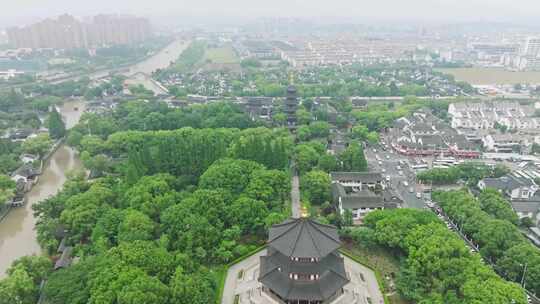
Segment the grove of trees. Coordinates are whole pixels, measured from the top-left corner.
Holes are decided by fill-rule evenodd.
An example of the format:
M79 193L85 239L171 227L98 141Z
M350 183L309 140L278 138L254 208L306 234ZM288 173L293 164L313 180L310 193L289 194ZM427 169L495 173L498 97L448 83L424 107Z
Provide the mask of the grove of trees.
M498 165L493 168L481 163L467 162L448 168L435 168L421 172L417 176L418 180L424 183L432 183L435 185L453 184L460 180L467 182L471 186L476 186L481 179L489 177L500 177L510 172L508 168L503 165Z
M450 218L460 226L463 233L473 240L480 247L480 254L486 259L495 263L495 270L500 274L510 280L518 282L524 279L525 287L538 295L540 291L540 263L540 251L524 238L516 225L518 222L516 216L510 212L508 203L496 191L488 190L480 195L477 199L467 192L463 191L437 192L433 194L433 198L443 209ZM526 273L523 269L527 265Z
M45 253L55 258L62 237L58 231L66 231L66 245L74 246L74 255L80 258L79 262L67 268L52 272L51 265L37 269L25 269L14 264L8 278L0 281L0 303L33 303L37 301L41 279L48 279L43 291L48 303L69 304L98 303L199 304L215 302L222 266L262 245L265 240L268 227L286 219L290 212L290 176L287 172L294 142L286 129L252 128L258 125L229 104L218 104L170 111L160 103L127 102L110 115L85 115L81 123L69 132L67 142L77 148L85 165L101 172L101 177L87 182L84 173L75 173L58 194L32 206L37 217L37 238ZM25 142L21 149L41 155L52 140L41 136ZM6 182L6 189L14 185Z
M502 279L492 270L482 262L477 254L471 253L465 244L456 234L451 231L431 212L411 209L394 209L369 213L365 218L364 223L367 228L353 228L347 231L346 235L357 242L364 242L368 240L384 246L404 257L401 266L401 270L397 278L397 288L406 297L418 303L438 303L442 304L455 303L468 303L472 304L489 303L517 303L524 304L528 302L524 292L518 284L507 282Z

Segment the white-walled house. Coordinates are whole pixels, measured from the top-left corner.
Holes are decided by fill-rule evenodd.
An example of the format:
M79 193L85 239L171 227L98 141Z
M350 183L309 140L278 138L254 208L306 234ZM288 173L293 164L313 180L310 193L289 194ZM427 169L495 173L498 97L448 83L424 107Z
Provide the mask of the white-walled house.
M539 188L534 181L528 178L515 176L516 175L506 175L499 178L487 178L483 179L478 182L478 187L482 190L487 188L491 188L496 189L504 194L513 200L525 200L532 199L535 195Z
M359 223L365 215L372 211L393 208L397 208L401 201L398 197L389 192L386 187L381 173L375 172L370 173L362 172L330 172L332 180L332 193L333 201L340 214L344 215L346 211L351 211L354 222Z

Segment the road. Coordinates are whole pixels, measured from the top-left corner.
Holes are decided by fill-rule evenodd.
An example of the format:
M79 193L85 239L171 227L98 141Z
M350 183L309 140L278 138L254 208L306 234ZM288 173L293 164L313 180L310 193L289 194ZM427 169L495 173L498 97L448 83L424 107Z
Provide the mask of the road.
M383 150L382 146L378 145L365 148L365 155L368 162L369 171L381 172L384 177L390 177L389 187L395 190L400 198L404 201L404 205L401 207L412 208L425 208L425 199L430 199L423 193L420 185L416 183L416 175L408 164L409 159L406 157L401 155L390 149ZM417 198L417 193L422 193L422 199ZM398 162L403 161L407 163L407 165L403 166ZM407 182L408 186L404 186L403 182ZM397 169L399 165L401 169ZM411 187L413 191L411 193Z

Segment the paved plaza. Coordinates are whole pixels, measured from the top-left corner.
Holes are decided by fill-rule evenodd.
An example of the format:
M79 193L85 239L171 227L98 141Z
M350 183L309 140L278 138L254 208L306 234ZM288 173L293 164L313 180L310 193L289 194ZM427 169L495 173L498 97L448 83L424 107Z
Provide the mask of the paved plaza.
M239 296L239 300L238 304L277 304L274 300L270 298L262 291L262 287L257 279L259 275L259 257L267 254L265 249L260 252L229 268L225 284L222 304L234 304L234 300L237 294ZM383 296L379 288L374 272L368 268L342 255L344 259L345 268L350 281L344 288L345 293L333 302L333 304L384 304Z

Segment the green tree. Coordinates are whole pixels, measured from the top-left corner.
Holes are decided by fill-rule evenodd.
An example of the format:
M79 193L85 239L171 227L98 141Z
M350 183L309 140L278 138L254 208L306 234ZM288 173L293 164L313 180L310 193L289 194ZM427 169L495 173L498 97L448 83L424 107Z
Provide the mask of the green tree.
M208 168L208 170L200 177L200 185L202 188L211 189L221 188L226 189L235 194L241 194L249 183L250 177L253 171L265 168L261 165L252 161L228 159L223 159L218 161Z
M174 177L168 174L158 174L151 176L145 176L139 179L137 183L129 188L125 193L122 199L123 207L130 208L140 211L148 216L157 222L162 211L173 205L176 201L181 199L178 193L175 192L172 186L175 181Z
M280 211L284 209L290 196L290 190L291 186L290 182L290 178L285 172L276 170L257 170L252 173L250 182L242 194L255 200L266 202L267 208L272 211Z
M300 144L295 147L295 154L294 156L298 170L302 173L311 171L317 164L319 159L319 154L316 149L311 146L307 144Z
M149 276L143 271L136 267L117 265L98 270L96 274L89 283L90 287L90 297L88 303L96 304L115 303L137 303L164 304L168 303L169 293L169 288L156 278Z
M99 269L103 263L104 256L93 256L82 260L81 262L74 264L67 268L57 270L50 275L43 291L47 299L47 303L54 304L87 304L90 296L89 282L92 277L93 273Z
M60 221L70 232L71 239L74 241L84 241L91 236L92 229L94 228L99 218L105 211L107 204L113 201L114 195L111 190L98 183L96 183L87 191L70 197L65 204L65 208L60 215Z
M92 135L89 135L85 136L81 139L80 144L82 151L86 151L89 152L91 156L93 156L103 152L105 143L104 142L99 136Z
M66 127L64 122L62 119L61 115L57 111L55 107L54 106L52 111L49 115L48 122L48 127L50 135L53 139L59 139L64 137L66 133Z
M13 198L15 189L16 187L16 183L9 177L5 175L0 175L0 209L4 203L12 198Z
M0 304L23 304L34 303L37 301L38 291L38 287L34 283L31 276L28 274L23 265L19 265L13 269L9 277L0 281Z
M215 300L217 287L206 269L202 268L197 270L196 273L186 274L182 267L177 268L171 281L172 301L173 303L184 304L202 304L211 303Z
M308 111L303 108L300 108L296 113L297 119L299 124L304 125L309 124L312 120L313 119L312 115Z
M264 221L269 213L265 202L245 197L241 197L233 202L229 209L231 221L238 224L244 234L264 235Z
M305 174L301 177L301 188L304 194L305 194L309 201L315 204L321 204L330 200L330 192L331 180L329 174L323 171L312 171Z
M38 155L41 157L45 155L45 154L50 148L52 144L52 142L48 134L40 134L35 137L28 139L24 142L22 147L25 152L26 153Z
M330 132L330 125L326 122L322 121L318 121L316 122L312 122L309 126L311 136L315 138L326 138L329 136Z
M139 211L133 210L128 210L125 216L118 229L118 242L130 242L138 240L151 240L154 234L155 226L151 219L146 215Z
M323 154L325 155L321 155L318 161L318 168L323 171L329 173L336 170L338 167L338 163L337 158L333 155L327 154Z
M489 214L498 219L509 221L515 225L519 225L519 219L517 215L513 209L510 204L497 190L493 189L486 189L480 194L478 201L482 210Z
M67 139L67 144L73 147L79 147L79 146L81 143L83 136L84 135L80 132L75 130L73 130L69 132Z
M33 280L35 286L38 286L42 280L46 279L52 271L52 264L51 260L46 257L42 256L24 256L14 261L11 266L7 271L7 275L12 275L17 269L21 268L25 270Z
M489 258L494 261L502 257L505 251L518 244L524 239L518 229L509 222L502 220L493 220L480 227L478 233L475 237L478 241L482 255Z
M341 163L341 169L344 171L367 171L367 161L365 158L363 149L360 144L356 143L357 142L353 142L337 157Z

